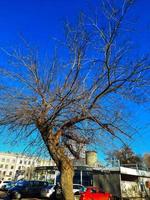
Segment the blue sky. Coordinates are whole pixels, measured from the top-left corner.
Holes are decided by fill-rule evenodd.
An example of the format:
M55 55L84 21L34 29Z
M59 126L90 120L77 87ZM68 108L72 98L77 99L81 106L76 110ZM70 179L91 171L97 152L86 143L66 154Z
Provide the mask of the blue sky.
M51 44L53 44L53 37L57 38L61 38L63 33L63 23L66 18L71 21L74 21L76 17L79 13L81 11L88 13L92 12L92 6L96 5L100 1L94 0L30 0L0 0L0 26L1 30L0 35L0 47L8 48L16 46L20 42L19 35L23 34L25 38L33 44L39 47L44 50L51 50ZM139 49L137 53L142 54L145 52L149 52L150 46L149 38L150 38L150 0L137 0L137 2L130 14L134 19L135 38L133 36L133 40ZM131 109L135 113L133 123L137 123L140 128L140 133L135 136L133 140L129 142L136 152L140 154L144 152L150 152L149 138L150 134L150 129L148 125L147 126L150 116L150 115L145 108L134 105ZM6 144L4 145L1 136L0 147L0 151L5 150L13 150ZM21 146L15 147L15 151L20 151L24 145L19 145ZM3 61L0 52L0 63L4 62Z

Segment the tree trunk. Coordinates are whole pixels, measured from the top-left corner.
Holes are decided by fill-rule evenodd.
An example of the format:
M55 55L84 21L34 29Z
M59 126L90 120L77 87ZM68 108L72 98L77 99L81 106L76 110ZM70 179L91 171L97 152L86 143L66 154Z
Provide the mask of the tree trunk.
M74 200L73 187L73 179L74 171L73 167L72 162L65 153L65 149L66 150L64 146L59 145L59 140L61 135L61 131L58 131L57 134L53 135L52 130L49 131L49 134L45 134L45 129L43 129L43 126L40 126L38 125L44 142L52 158L55 162L60 172L61 176L61 184L64 200ZM49 137L46 136L49 135Z
M63 196L65 200L74 200L73 187L73 179L74 171L72 166L71 161L69 163L65 161L62 161L61 172L61 185L63 193Z
M65 148L61 146L57 145L56 141L55 143L55 138L51 138L51 139L48 144L48 148L51 156L55 162L60 172L61 176L61 184L64 200L74 200L73 187L73 179L74 171L73 167L72 162L65 154Z

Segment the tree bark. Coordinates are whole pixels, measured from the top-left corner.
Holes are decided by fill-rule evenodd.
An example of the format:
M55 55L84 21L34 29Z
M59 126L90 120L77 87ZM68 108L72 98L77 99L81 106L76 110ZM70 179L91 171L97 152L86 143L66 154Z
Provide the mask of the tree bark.
M71 163L71 160L69 163L65 161L62 161L61 172L61 185L63 193L63 196L65 200L74 200L73 187L73 178L74 172L73 167Z
M61 175L61 180L60 178L61 184L60 182L61 186L64 200L74 200L73 187L73 181L74 171L72 162L65 153L65 148L61 146L59 146L57 142L57 138L52 135L51 135L47 144L48 149L50 154L52 158L55 162L59 170Z

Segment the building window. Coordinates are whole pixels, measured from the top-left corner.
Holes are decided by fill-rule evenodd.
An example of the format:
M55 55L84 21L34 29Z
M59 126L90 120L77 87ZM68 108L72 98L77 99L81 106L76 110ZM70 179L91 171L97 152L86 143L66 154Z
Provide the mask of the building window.
M22 160L20 160L20 164L22 164Z
M3 168L3 164L0 164L0 168Z
M14 166L11 166L11 169L14 169Z
M3 175L7 174L6 173L6 171L3 171Z
M2 158L2 162L5 162L5 158Z
M11 159L7 159L6 162L9 162L10 160Z
M15 163L16 161L17 160L13 159L12 162Z
M12 172L9 172L10 177L12 174Z
M27 162L25 160L24 162L25 166Z
M32 163L29 161L28 164L29 165Z
M8 169L8 165L5 165L5 169Z
M18 170L21 170L21 166L20 167L19 165Z

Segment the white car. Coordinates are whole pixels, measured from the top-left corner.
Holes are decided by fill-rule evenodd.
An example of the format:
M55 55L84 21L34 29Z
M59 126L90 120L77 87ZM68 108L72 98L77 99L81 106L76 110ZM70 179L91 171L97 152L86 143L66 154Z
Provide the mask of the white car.
M80 193L82 190L82 192L85 191L85 187L83 185L79 184L73 184L73 193L76 194Z
M57 185L51 185L47 186L47 187L42 189L41 192L41 197L46 198L50 198L51 195L55 192L56 186ZM73 193L75 194L79 194L80 192L85 190L85 187L83 185L79 184L73 184Z
M1 181L0 184L0 189L2 190L12 181Z

